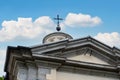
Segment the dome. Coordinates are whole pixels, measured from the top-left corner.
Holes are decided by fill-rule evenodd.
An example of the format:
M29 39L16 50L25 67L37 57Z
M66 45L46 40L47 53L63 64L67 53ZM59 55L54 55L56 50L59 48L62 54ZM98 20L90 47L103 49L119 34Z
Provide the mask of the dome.
M73 39L70 35L62 32L55 32L50 34L49 34L44 37L43 42L44 43L48 43L55 42L67 39Z

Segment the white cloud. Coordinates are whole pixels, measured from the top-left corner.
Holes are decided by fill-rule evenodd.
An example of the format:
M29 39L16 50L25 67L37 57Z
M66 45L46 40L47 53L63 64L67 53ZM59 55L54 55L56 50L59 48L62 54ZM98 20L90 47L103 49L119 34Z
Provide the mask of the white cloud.
M34 21L32 21L32 18L25 18L19 17L18 20L14 20L6 21L6 20L2 22L2 28L0 30L0 42L2 42L16 39L16 38L20 37L28 39L36 38L38 36L42 36L49 33L56 30L55 29L56 26L54 22L50 17L46 16L43 16L38 18ZM95 26L101 23L102 22L100 18L96 16L97 17L91 17L90 15L82 14L80 14L70 13L66 16L65 21L61 22L61 25L59 25L63 28L61 29L65 29L66 25L68 27L75 27L73 26L80 27L78 26L83 27L88 27Z
M63 24L67 26L74 27L92 27L100 24L101 22L102 24L102 21L99 17L95 16L96 17L91 17L91 15L87 14L81 14L83 13L77 14L73 13L69 13L65 19L64 23Z
M111 33L98 33L94 38L109 45L109 46L113 46L111 47L115 46L120 48L120 34L117 32L113 32Z
M5 50L0 50L0 76L3 76L5 74L4 71L5 58L6 54Z
M2 25L2 29L0 31L0 42L14 39L15 38L21 36L19 37L33 38L39 35L40 36L43 34L45 34L52 31L55 25L54 22L49 18L51 17L45 16L37 18L35 21L32 21L32 18L18 18L18 19L17 21L13 20L7 21L3 21Z

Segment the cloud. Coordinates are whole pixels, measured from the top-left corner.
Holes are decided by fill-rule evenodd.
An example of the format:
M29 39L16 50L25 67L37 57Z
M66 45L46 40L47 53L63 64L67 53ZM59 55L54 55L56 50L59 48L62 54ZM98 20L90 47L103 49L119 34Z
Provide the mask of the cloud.
M17 37L18 37L33 38L39 35L40 36L43 34L45 34L49 32L53 31L53 29L55 25L53 21L52 21L50 17L46 16L43 16L38 18L34 21L32 21L32 18L23 18L19 17L17 21L13 20L7 21L3 21L2 25L2 29L0 31L0 42L5 41L11 40Z
M115 46L120 48L120 34L117 32L114 32L110 33L98 33L94 38L98 40L107 44L112 47Z
M83 13L77 14L73 13L69 13L65 19L64 23L62 23L66 26L73 27L93 27L100 24L101 22L102 24L102 21L99 17L95 16L96 17L91 17L91 15L87 14L81 14Z
M0 76L3 76L5 74L3 70L4 70L4 66L5 62L6 51L4 50L0 50Z
M19 17L18 20L12 20L6 21L6 20L2 22L2 28L0 30L0 42L8 41L18 39L16 38L20 38L23 37L21 38L31 39L35 38L39 36L42 36L51 32L55 31L56 24L54 22L49 16L44 16L40 17L36 19L33 22L32 18L25 18ZM63 22L61 22L61 25L60 25L62 29L64 29L67 27L65 26L70 27L76 27L74 26L79 27L79 26L82 27L90 27L98 25L102 22L100 18L96 16L97 17L91 17L90 15L86 14L82 14L68 13L68 14Z

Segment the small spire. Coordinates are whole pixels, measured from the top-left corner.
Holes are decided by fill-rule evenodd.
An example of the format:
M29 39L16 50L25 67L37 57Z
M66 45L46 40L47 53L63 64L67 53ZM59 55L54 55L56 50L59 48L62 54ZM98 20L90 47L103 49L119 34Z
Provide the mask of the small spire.
M64 20L58 16L60 15L57 15L57 18L54 18L54 20L57 20L57 25L56 30L59 31L61 30L59 21L62 20Z

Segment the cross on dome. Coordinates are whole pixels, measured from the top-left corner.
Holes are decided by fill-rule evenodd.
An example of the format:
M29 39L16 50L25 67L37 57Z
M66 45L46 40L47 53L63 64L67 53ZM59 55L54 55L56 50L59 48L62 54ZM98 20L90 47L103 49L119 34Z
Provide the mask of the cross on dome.
M57 20L57 25L56 30L59 31L61 30L59 21L62 20L64 20L58 16L60 15L57 15L57 17L53 19L56 20Z

